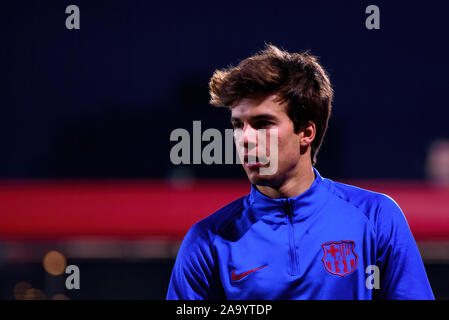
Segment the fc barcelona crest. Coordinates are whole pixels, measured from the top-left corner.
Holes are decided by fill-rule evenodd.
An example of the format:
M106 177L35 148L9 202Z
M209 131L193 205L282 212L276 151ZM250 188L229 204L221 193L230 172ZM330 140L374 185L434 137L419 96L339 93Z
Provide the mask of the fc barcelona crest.
M347 275L354 271L357 265L358 256L356 255L354 250L355 242L351 240L349 241L342 241L334 242L334 241L322 244L322 246L324 253L323 259L322 259L325 269L329 272L336 275L343 276Z

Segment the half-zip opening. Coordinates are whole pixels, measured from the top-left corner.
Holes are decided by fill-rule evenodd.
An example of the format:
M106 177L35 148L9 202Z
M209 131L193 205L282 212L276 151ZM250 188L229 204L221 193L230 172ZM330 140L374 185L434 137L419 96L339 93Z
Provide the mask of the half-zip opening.
M290 260L290 274L293 275L297 275L298 273L298 263L296 250L295 239L294 225L293 218L293 207L290 199L287 200L283 201L282 200L282 204L286 213L288 229Z

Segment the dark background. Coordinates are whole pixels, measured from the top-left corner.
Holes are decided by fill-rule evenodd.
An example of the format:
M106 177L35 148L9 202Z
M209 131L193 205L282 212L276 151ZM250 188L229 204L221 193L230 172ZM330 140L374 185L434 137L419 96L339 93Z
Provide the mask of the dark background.
M449 138L447 97L449 64L449 0L408 1L322 1L145 1L141 0L105 1L82 0L60 1L19 1L2 1L0 23L0 180L129 178L136 179L160 178L167 179L182 175L201 178L246 178L239 165L205 165L173 166L170 161L170 132L179 127L192 132L192 121L201 120L203 128L230 128L228 111L208 106L208 82L215 69L233 65L263 48L266 42L294 52L310 49L317 56L330 75L335 94L329 129L318 158L318 169L324 177L352 179L391 179L424 180L427 151L434 140ZM148 260L71 260L81 265L83 290L66 293L71 299L164 299L173 262L172 258ZM46 291L48 296L63 290L64 277L53 279L44 273L40 262L8 263L0 260L0 299L12 299L14 282L25 280ZM448 264L425 264L437 298L449 299ZM80 7L81 30L67 30L65 8L72 3ZM380 30L367 30L365 8L372 3L380 8Z
M266 41L290 51L312 50L329 72L335 93L333 113L317 167L327 177L424 179L426 153L431 142L438 138L449 138L449 112L445 95L449 90L447 58L449 54L448 1L280 1L273 2L247 1L78 1L8 1L2 3L1 36L0 178L164 178L172 176L174 167L170 162L169 151L175 143L169 141L170 132L179 126L192 132L192 120L202 120L202 128L230 128L227 111L208 106L208 81L215 69L234 64L263 48ZM197 165L186 168L189 174L200 177L246 177L240 167L235 165ZM74 3L80 7L80 30L67 30L65 7ZM365 8L372 3L380 8L380 30L367 30Z

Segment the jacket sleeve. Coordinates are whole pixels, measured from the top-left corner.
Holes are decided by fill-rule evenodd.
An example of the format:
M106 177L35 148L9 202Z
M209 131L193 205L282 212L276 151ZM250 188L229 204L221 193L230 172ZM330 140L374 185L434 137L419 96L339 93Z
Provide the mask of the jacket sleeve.
M417 246L405 217L402 211L395 201L386 195L382 195L376 223L377 245L377 261L376 263L380 270L380 287L379 298L391 300L433 300L434 296Z
M168 300L194 300L217 299L217 281L214 275L214 264L210 241L207 230L202 230L201 225L197 223L188 231L179 249L172 273L166 298Z

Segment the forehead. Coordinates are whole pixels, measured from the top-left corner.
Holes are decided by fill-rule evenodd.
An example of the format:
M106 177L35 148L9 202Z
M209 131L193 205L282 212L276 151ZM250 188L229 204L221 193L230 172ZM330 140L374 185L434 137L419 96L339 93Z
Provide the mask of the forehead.
M282 103L279 99L279 95L271 94L273 95L254 97L247 97L240 100L232 107L231 112L231 117L243 119L244 118L249 118L261 115L270 115L276 117L280 117L287 116L286 111L286 103Z

